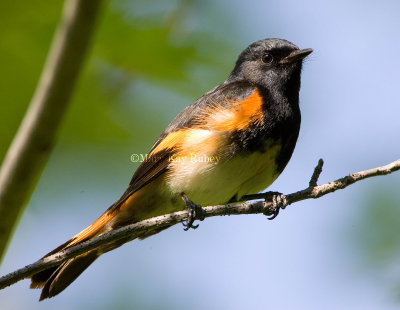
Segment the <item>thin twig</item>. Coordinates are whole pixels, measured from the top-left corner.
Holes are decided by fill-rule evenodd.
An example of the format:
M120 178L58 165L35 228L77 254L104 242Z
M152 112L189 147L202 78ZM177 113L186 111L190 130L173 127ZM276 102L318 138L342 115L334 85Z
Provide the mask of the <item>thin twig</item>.
M317 186L317 184L319 177L322 172L323 165L324 163L323 159L319 159L317 166L315 168L309 183L309 187L313 187Z
M120 228L95 238L76 245L40 260L32 264L8 274L0 278L0 289L2 289L43 270L59 264L64 261L95 248L120 239L130 237L132 239L148 231L155 230L168 227L187 220L188 215L188 211L180 211L152 218ZM303 200L313 198L318 198L327 194L346 187L356 182L370 177L389 174L400 169L400 159L399 159L387 165L355 173L349 175L329 183L317 186L311 186L303 190L287 195L286 198L289 204ZM235 203L226 205L209 206L204 208L204 217L228 215L251 214L272 214L274 206L272 201L254 201L252 202ZM322 161L320 160L314 171L312 179L312 183L316 183L322 168ZM263 198L262 194L254 196Z
M4 253L16 222L36 183L46 163L56 139L59 128L67 107L90 42L98 14L103 0L86 1L82 0L68 0L65 5L62 19L53 40L51 48L37 88L24 118L12 143L6 155L0 170L0 262Z

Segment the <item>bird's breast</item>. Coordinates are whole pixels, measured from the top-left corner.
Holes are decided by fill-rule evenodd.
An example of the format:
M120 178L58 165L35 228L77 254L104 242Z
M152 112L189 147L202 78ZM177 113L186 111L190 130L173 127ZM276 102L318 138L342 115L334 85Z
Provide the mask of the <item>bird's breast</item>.
M281 124L275 120L268 122L263 111L263 98L256 88L250 95L240 101L221 104L213 103L195 119L192 127L181 129L168 135L158 147L163 148L172 141L174 146L165 178L167 186L174 197L184 191L191 200L202 205L210 205L226 203L233 197L239 198L244 195L256 193L268 187L278 176L277 160L280 156L284 143L280 134L272 135L272 130ZM268 115L273 115L272 110Z
M232 144L232 138L230 134L219 131L195 130L192 134L197 139L188 139L181 150L170 156L169 170L166 176L166 182L171 192L177 195L184 192L195 202L205 206L226 203L233 197L239 198L246 194L256 193L266 188L275 180L278 175L275 161L281 148L280 144L271 140L264 140L262 148L250 151L246 149L240 150Z

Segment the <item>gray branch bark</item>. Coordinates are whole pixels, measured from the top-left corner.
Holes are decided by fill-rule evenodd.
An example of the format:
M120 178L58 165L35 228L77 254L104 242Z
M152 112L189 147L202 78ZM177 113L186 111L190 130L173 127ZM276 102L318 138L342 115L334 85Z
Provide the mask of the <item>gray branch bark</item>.
M148 219L134 224L128 225L74 246L42 259L32 264L4 276L0 278L0 290L13 284L38 272L59 264L66 260L93 249L119 239L128 237L135 238L144 232L169 227L183 221L187 220L188 215L188 211L181 211ZM323 161L320 160L312 176L308 187L304 189L286 196L287 203L291 204L305 199L318 198L327 194L346 187L359 181L371 177L389 174L400 169L400 159L399 159L387 165L351 174L326 184L321 185L317 185L318 178L322 171ZM257 214L262 213L266 215L271 215L274 213L276 206L271 200L264 200L229 204L227 205L210 206L203 208L205 217L228 215L253 214ZM256 194L249 196L252 199L263 199L266 197L270 198L272 195L260 194Z
M0 262L3 256L19 216L28 200L45 165L55 142L59 127L64 115L89 45L102 1L98 0L89 1L81 0L67 0L64 7L62 19L55 34L51 48L37 88L24 118L12 143L6 155L0 170Z

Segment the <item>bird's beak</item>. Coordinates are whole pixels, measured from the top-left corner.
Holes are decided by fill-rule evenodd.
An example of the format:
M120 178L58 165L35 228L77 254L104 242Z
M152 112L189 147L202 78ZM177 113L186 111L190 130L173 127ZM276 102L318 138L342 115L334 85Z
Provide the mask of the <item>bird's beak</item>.
M311 53L313 52L313 50L309 48L310 49L295 50L293 51L287 56L280 61L281 64L287 64L296 62L302 60L306 57Z

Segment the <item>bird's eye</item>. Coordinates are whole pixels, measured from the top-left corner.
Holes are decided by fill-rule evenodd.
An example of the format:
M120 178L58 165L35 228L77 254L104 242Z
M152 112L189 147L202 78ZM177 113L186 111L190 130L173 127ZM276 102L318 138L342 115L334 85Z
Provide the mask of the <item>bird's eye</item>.
M269 53L264 53L261 58L262 62L269 64L270 63L273 61L273 56Z

